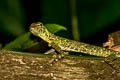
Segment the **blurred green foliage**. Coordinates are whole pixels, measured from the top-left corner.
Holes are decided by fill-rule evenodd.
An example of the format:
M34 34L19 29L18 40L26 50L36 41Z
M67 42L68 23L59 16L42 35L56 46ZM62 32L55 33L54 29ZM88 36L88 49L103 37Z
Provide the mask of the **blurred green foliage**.
M34 44L34 41L30 39L30 32L27 33L22 35L18 37L13 41L12 41L5 46L4 49L10 50L21 51L30 47L30 46L34 46L34 45L38 43L36 41Z
M87 37L94 34L99 31L104 29L105 27L109 27L110 25L115 23L115 21L117 21L120 17L120 0L77 0L77 5L76 3L78 10L78 14L77 12L78 16L79 24L80 32L83 37Z
M42 5L35 5L38 4L37 1L31 1L31 3L25 3L25 0L19 1L21 0L1 0L0 3L0 34L4 33L5 35L14 36L18 36L26 32L25 27L27 26L25 25L28 20L27 17L33 17L35 15L31 16L33 12L35 14L37 14L39 11L40 15L36 16L36 17L35 19L43 21L45 24L48 23L58 24L66 26L68 30L65 32L59 33L61 34L60 36L66 35L67 38L73 38L72 35L72 26L74 29L74 25L72 25L71 18L72 20L71 15L72 17L71 9L73 6L69 2L73 0L40 0L40 3L38 3ZM95 34L95 33L100 31L112 24L114 24L117 19L119 19L120 13L119 8L120 10L120 0L75 0L76 2L75 6L74 6L76 10L76 14L78 22L78 30L80 35L80 39L90 37L90 36ZM37 20L30 20L27 25ZM29 12L23 10L28 10L29 7L29 11L30 10ZM41 19L36 19L39 18L40 18L41 15ZM25 13L27 16L26 18ZM29 6L28 7L24 7L27 6ZM34 10L35 8L35 12ZM31 18L33 19L35 18ZM54 24L53 26L55 26Z
M120 0L76 0L76 10L78 21L79 29L79 33L81 38L85 38L90 37L90 36L95 34L95 33L100 31L107 27L109 27L109 25L114 24L116 20L120 18L119 15L120 17ZM71 31L67 34L70 34L67 36L71 36L72 34L71 25L71 12L70 5L71 7L70 2L72 0L43 0L42 10L42 14L43 14L42 18L44 22L49 23L51 22L61 24L67 27L69 32L70 29ZM73 26L74 28L74 25Z
M25 22L25 18L24 14L23 7L20 2L19 0L11 0L13 1L9 0L0 0L0 33L5 33L3 34L14 36L18 36L26 32L24 26Z

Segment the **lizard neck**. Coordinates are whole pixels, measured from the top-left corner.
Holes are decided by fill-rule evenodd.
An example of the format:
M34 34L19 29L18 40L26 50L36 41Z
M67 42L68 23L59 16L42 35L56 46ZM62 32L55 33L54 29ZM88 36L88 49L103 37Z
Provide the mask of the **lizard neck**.
M48 30L43 34L39 34L39 37L43 39L45 41L49 43L51 43L52 42L54 38L54 34L50 33Z

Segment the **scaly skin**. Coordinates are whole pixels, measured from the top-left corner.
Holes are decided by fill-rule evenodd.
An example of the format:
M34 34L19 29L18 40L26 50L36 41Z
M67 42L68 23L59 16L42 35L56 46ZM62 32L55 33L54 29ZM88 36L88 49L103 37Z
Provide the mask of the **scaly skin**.
M38 23L32 23L30 26L30 30L34 35L39 37L41 38L50 44L54 43L55 45L59 47L62 51L69 51L76 52L80 52L92 55L98 56L107 57L111 55L114 55L114 57L119 57L120 52L115 51L100 47L84 43L75 41L73 40L71 40L57 36L49 32L44 25L40 22L36 22Z

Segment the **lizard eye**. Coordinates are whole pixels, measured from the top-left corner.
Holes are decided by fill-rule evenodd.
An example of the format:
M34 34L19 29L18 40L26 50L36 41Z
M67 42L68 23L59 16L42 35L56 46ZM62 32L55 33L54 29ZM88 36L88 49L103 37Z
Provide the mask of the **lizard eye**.
M42 26L44 25L40 22L37 22L36 25L38 26Z
M40 24L40 26L43 26L43 24Z

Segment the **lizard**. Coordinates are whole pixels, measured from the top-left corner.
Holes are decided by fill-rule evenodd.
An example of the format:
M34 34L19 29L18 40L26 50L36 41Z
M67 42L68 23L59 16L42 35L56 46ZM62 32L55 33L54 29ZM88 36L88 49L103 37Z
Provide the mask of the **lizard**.
M67 52L83 52L81 53L97 56L104 57L106 61L111 61L119 57L120 57L120 52L116 51L101 47L85 43L76 41L74 40L70 40L56 35L48 31L46 27L44 26L42 22L35 22L37 23L32 23L30 26L30 31L32 34L41 38L49 44L59 53L60 53L60 56L57 57L60 58L66 55L67 54L69 53ZM55 59L50 62L53 62L54 60L58 60L56 59Z

